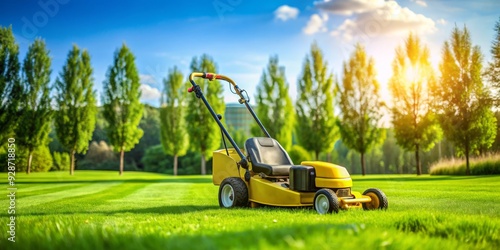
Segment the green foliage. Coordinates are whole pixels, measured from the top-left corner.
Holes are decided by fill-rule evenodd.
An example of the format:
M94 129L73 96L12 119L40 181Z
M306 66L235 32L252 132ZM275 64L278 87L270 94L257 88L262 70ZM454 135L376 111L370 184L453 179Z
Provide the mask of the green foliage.
M500 175L500 154L494 154L470 159L470 174L475 175ZM462 159L453 159L442 160L432 165L430 169L430 175L466 175L466 162Z
M429 87L435 85L435 78L430 59L429 49L424 45L421 45L420 39L411 33L405 41L405 47L401 46L396 49L396 56L393 62L393 75L389 82L389 88L393 97L392 120L397 141L405 150L414 151L416 156L417 173L419 176L422 172L419 157L419 151L429 151L442 137L442 131L435 115L430 108L432 102Z
M338 130L335 124L336 118L334 115L333 103L335 95L333 85L333 75L328 73L327 62L323 58L323 53L315 42L311 47L310 55L306 56L301 75L298 80L298 97L296 105L297 119L298 122L296 127L297 137L299 144L306 149L315 153L316 160L321 152L330 151L333 147L338 135Z
M311 160L311 157L309 152L305 149L299 145L293 145L289 151L288 152L288 153L294 164L299 165L302 161L306 161Z
M131 151L126 154L125 158L125 162L136 164L140 168L142 168L141 159L145 154L146 150L150 147L160 144L160 119L159 108L153 107L147 104L144 104L143 115L139 124L139 128L143 131L143 135L139 141Z
M20 74L21 67L18 56L19 54L19 47L16 43L12 31L12 27L6 28L0 26L0 140L3 141L12 134L17 124L19 117L18 109L23 91L21 83Z
M111 144L115 150L121 153L120 168L120 175L123 171L123 153L131 150L139 141L143 134L143 130L138 127L143 113L143 106L140 102L140 85L138 71L135 64L135 57L124 43L121 48L115 52L113 65L108 69L107 78L104 83L103 103L104 113L104 117L108 123L107 134Z
M382 142L385 136L384 130L380 128L380 121L382 117L382 109L385 105L381 100L379 92L379 84L376 78L375 64L373 58L367 56L364 47L357 43L355 50L348 62L343 64L343 73L342 86L339 86L340 94L340 100L339 105L341 113L338 123L341 137L343 142L349 147L360 153L361 161L362 175L366 174L364 155L376 144Z
M178 164L177 157L185 155L189 146L188 141L188 136L186 128L185 119L186 91L182 73L175 66L169 73L168 78L163 80L164 86L160 102L161 102L160 113L161 135L161 142L166 153L175 157L173 171L174 175L177 175Z
M285 69L283 66L279 66L279 61L278 56L272 56L269 60L266 70L262 74L260 82L257 87L256 104L256 113L269 134L278 141L286 149L290 149L292 145L292 134L294 126L294 110L292 101L288 93L289 85L286 80ZM257 123L255 123L252 128L252 134L257 135L262 135L263 133Z
M492 85L496 90L496 101L498 106L500 103L500 17L495 26L494 30L496 34L491 46L490 52L492 56L492 61L488 65L485 71L485 75Z
M34 149L32 153L32 159L30 172L46 172L50 170L53 166L53 159L49 149L47 145L42 145ZM29 156L26 147L18 147L16 153L16 161L15 159L16 167L16 172L22 172L27 170L28 166L28 160Z
M210 159L212 156L212 152L219 148L221 138L220 129L209 112L202 101L196 97L194 93L193 93L188 96L188 110L186 120L190 138L190 147L192 151L200 152L202 156L201 161L201 173L206 175L206 159ZM206 80L197 80L197 84L200 86L201 90L209 103L215 112L220 114L225 111L225 107L222 84L216 80L212 81ZM200 58L194 57L192 60L190 68L192 72L210 72L217 73L217 66L211 57L204 53Z
M244 129L240 128L238 129L232 126L227 126L227 131L228 129L229 133L240 149L242 149L244 148L244 144L248 138L249 139L251 137ZM228 148L232 148L233 147L227 139L226 137L226 144ZM224 145L220 146L223 147L223 146Z
M144 166L144 171L153 172L165 173L167 172L167 168L172 165L173 161L172 157L170 157L165 153L164 148L162 145L157 145L151 147L147 149L144 156L141 160L141 161Z
M30 158L36 148L42 147L48 144L48 135L50 131L52 115L51 107L50 86L49 88L51 69L51 60L49 53L43 40L37 39L29 46L27 54L24 60L23 69L23 90L24 88L23 101L19 107L22 111L16 131L16 141L19 145L26 149L27 158ZM26 170L29 174L31 166L28 164Z
M72 49L68 54L67 61L55 83L57 110L55 113L55 125L57 136L60 142L70 153L72 159L75 153L84 153L87 151L95 126L95 120L97 112L95 93L93 89L93 79L92 75L93 71L90 60L90 56L87 50L81 51L75 44ZM74 159L69 162L70 175L74 173Z
M450 40L445 42L440 67L442 77L439 85L435 87L435 94L437 98L437 108L441 117L440 121L446 137L453 141L459 153L465 155L467 164L466 169L469 174L469 155L477 151L481 148L486 149L490 147L495 139L496 131L496 119L491 110L491 105L488 91L483 84L481 74L483 56L478 46L472 46L470 35L466 26L462 31L455 27L452 33Z
M64 152L53 152L53 165L51 169L51 171L58 171L69 170L70 166L70 156L68 153Z

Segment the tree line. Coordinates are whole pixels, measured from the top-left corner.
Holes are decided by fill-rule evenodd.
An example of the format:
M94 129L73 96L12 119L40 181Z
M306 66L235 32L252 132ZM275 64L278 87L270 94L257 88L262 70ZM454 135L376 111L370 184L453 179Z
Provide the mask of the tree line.
M284 67L279 65L278 56L271 56L258 84L255 99L256 112L272 137L276 138L295 160L306 160L310 152L315 160L325 153L327 162L332 160L331 153L341 146L358 152L362 175L366 174L365 156L385 142L386 134L390 133L400 147L414 154L417 175L422 173L420 156L431 149L444 138L453 145L455 152L467 158L467 172L469 156L488 152L497 137L497 120L494 111L500 97L500 19L494 28L496 35L491 47L492 60L483 68L483 55L478 46L473 45L468 28L455 27L448 40L444 42L438 70L434 70L430 62L430 51L417 35L410 33L403 43L395 49L396 54L392 64L393 73L388 84L392 100L386 102L380 94L380 84L377 80L374 59L367 54L362 44L357 44L349 59L343 63L341 80L333 74L319 46L314 42L305 58L297 83L298 96L294 104L290 96ZM75 154L83 154L95 144L88 143L96 136L96 127L104 128L106 139L120 158L119 173L123 174L125 153L133 150L145 133L141 128L147 108L140 101L140 83L134 55L124 43L116 52L103 84L102 107L97 107L91 58L87 50L73 46L63 67L52 86L50 84L51 60L43 40L37 39L30 45L22 66L19 60L19 50L10 28L0 27L0 139L15 137L19 154L25 154L26 159L26 173L30 172L34 152L49 143L49 133L53 133L70 157L67 161L71 175L75 168ZM158 138L165 153L173 157L173 175L178 174L178 158L192 152L200 152L200 174L207 174L206 162L211 158L212 151L220 148L221 132L200 100L185 91L188 82L180 70L174 66L163 81L159 111L156 115L160 125ZM215 111L225 111L222 83L216 81L199 80L199 84ZM218 72L217 64L208 54L192 58L190 71ZM261 136L259 127L255 124L250 135L235 134L239 143L250 136ZM382 128L382 118L385 111L389 111L393 128L389 130ZM55 161L61 161L61 154L54 154Z

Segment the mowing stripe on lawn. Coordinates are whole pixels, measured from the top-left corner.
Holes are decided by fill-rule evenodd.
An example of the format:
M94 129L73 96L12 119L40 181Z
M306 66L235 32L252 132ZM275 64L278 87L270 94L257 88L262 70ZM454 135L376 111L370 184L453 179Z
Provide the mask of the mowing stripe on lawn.
M27 197L18 199L18 203L19 209L23 209L27 208L31 206L35 206L40 205L46 203L51 203L60 200L65 199L76 196L87 195L94 194L111 188L122 183L123 182L116 181L118 182L100 183L91 184L76 188L62 191L49 193Z

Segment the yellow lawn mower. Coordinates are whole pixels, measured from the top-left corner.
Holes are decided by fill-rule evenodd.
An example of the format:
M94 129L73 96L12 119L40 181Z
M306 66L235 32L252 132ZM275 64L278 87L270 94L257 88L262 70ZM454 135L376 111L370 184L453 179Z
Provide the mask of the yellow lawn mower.
M352 180L347 170L343 167L331 163L316 161L304 161L299 165L294 165L288 154L278 142L271 137L249 104L249 97L245 90L239 88L237 84L227 76L211 73L190 73L189 79L192 85L187 92L194 92L203 102L220 128L225 148L213 152L213 184L220 186L218 196L220 206L225 208L242 207L257 207L261 205L284 207L303 207L312 206L319 214L336 213L341 209L362 208L366 210L387 209L388 203L386 195L379 189L371 188L361 193L352 191ZM256 137L247 139L244 145L244 149L240 149L221 122L221 116L216 114L204 96L198 84L193 80L197 77L210 80L223 80L229 82L234 91L239 97L239 103L244 104L259 126L266 137ZM233 148L227 148L224 137L228 139Z

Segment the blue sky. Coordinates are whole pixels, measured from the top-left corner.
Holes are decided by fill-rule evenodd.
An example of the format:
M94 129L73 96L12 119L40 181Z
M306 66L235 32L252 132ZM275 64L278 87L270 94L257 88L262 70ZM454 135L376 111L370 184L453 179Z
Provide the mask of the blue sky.
M374 56L383 93L387 96L386 83L391 74L391 64L396 46L402 43L410 31L417 33L430 48L433 62L436 68L440 59L443 42L449 38L452 27L467 25L471 32L473 43L479 45L487 61L491 58L489 50L494 34L493 27L500 17L500 1L407 0L403 1L370 0L266 1L232 0L183 1L179 0L145 1L43 0L8 0L0 2L0 25L5 26L11 25L20 47L22 61L30 44L37 36L45 39L52 58L52 82L59 73L73 44L88 49L91 55L94 69L95 89L100 93L107 69L111 64L115 50L125 42L136 56L136 63L141 76L143 101L158 106L159 92L162 88L162 80L173 66L178 66L187 77L191 59L204 53L211 55L218 64L219 72L231 77L253 96L261 74L268 61L269 55L278 55L281 65L285 66L292 98L296 98L296 80L300 73L303 61L314 40L323 49L331 71L337 79L341 79L342 62L348 59L357 41L364 44L369 55ZM234 103L238 99L225 89L225 101Z

